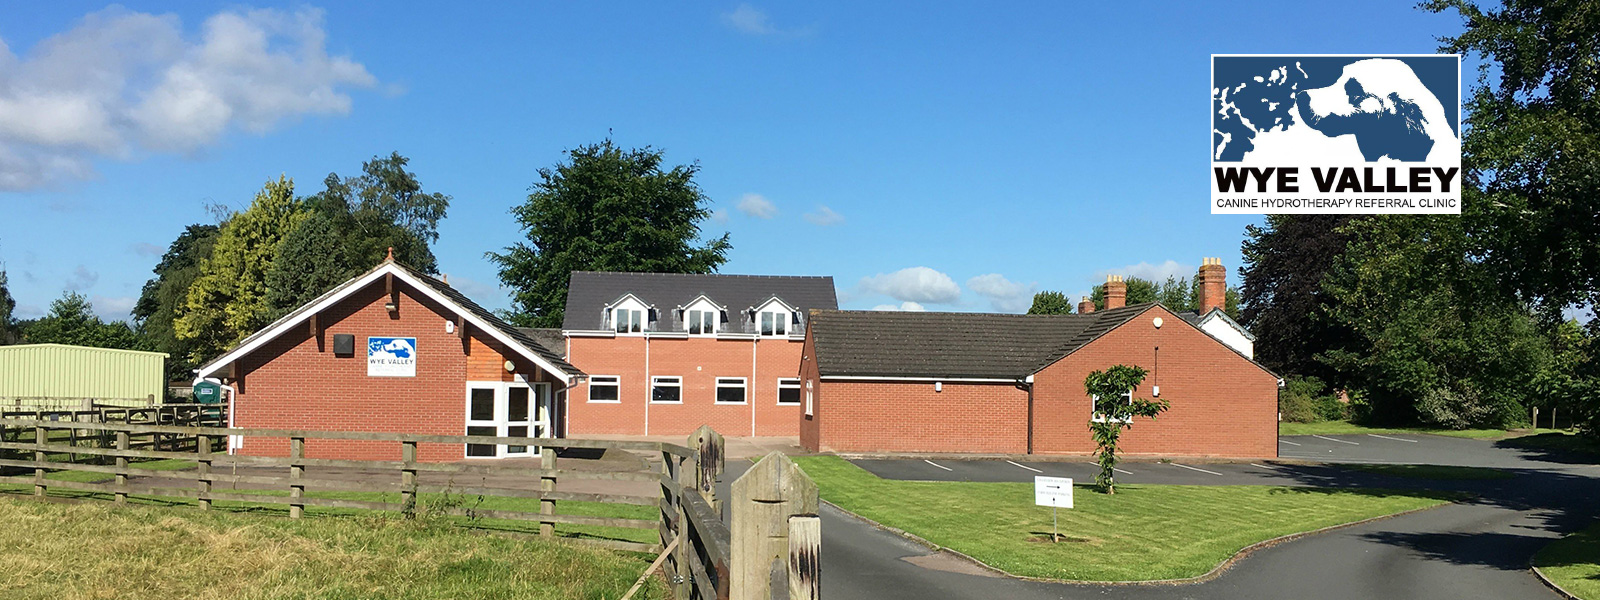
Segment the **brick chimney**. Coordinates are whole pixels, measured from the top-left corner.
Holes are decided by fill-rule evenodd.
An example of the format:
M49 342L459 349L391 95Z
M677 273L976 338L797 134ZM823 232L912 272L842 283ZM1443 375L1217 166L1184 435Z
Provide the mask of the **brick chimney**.
M1221 265L1220 258L1203 258L1203 263L1199 268L1196 279L1200 289L1200 296L1198 300L1198 311L1201 315L1208 314L1211 310L1224 308L1226 300L1226 286L1225 279L1226 269Z
M1078 306L1078 312L1081 314L1086 314L1094 312L1094 304L1087 296L1083 296Z
M1104 303L1107 310L1124 307L1126 304L1126 284L1121 275L1108 275L1107 281L1104 288L1104 293L1105 299Z

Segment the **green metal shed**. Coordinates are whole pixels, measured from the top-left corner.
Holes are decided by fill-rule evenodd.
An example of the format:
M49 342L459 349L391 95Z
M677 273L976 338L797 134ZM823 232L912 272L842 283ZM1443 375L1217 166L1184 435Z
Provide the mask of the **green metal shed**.
M144 406L162 400L165 391L164 370L165 353L87 347L58 344L30 344L26 345L0 346L0 408L21 407L52 409L77 408L87 399L101 405L124 406Z

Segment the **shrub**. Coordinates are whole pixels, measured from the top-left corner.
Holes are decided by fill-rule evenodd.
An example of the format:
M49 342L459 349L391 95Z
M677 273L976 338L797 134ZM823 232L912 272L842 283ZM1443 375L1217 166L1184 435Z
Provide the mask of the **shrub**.
M1462 385L1459 389L1445 388L1435 388L1424 393L1417 405L1418 416L1425 423L1449 429L1465 429L1473 427L1499 427L1515 419L1515 411L1504 403L1480 393L1471 385Z
M1345 404L1339 401L1338 397L1329 391L1327 385L1319 379L1312 377L1291 376L1285 380L1285 384L1279 393L1279 404L1283 420L1303 423L1330 420L1342 420L1348 417Z

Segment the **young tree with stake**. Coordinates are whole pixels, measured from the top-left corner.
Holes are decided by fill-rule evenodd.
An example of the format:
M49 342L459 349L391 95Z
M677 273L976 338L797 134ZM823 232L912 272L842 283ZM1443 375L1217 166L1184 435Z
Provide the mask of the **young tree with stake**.
M1101 469L1096 478L1096 485L1103 493L1114 494L1114 474L1117 461L1118 442L1122 430L1131 427L1133 417L1155 417L1170 406L1166 400L1135 399L1131 393L1145 378L1147 371L1138 366L1115 365L1104 370L1090 373L1085 380L1085 387L1093 402L1095 418L1089 424L1097 449L1098 463Z

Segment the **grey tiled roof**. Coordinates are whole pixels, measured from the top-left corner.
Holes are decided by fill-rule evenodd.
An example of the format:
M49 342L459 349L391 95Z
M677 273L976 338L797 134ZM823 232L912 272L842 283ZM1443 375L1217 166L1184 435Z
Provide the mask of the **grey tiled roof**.
M491 311L482 307L460 292L442 281L400 264L396 265L447 297L451 301L517 342L564 371L567 375L584 376L582 371L565 360L563 352L554 350L539 342L537 338L523 330L512 326L501 319Z
M837 301L832 276L765 276L743 275L636 273L576 271L571 274L563 324L565 330L606 330L604 308L629 293L655 308L655 317L646 331L682 331L681 317L676 309L693 301L701 295L726 308L728 321L722 330L737 333L756 333L747 310L760 306L775 296L804 314L811 309L837 309ZM794 328L796 334L804 329Z
M551 352L562 357L566 357L566 340L560 329L552 328L516 328L521 332Z
M1058 360L1155 305L1148 303L1086 314L1060 315L1039 315L873 311L824 311L813 313L811 327L820 374L834 376L871 376L1021 379Z

